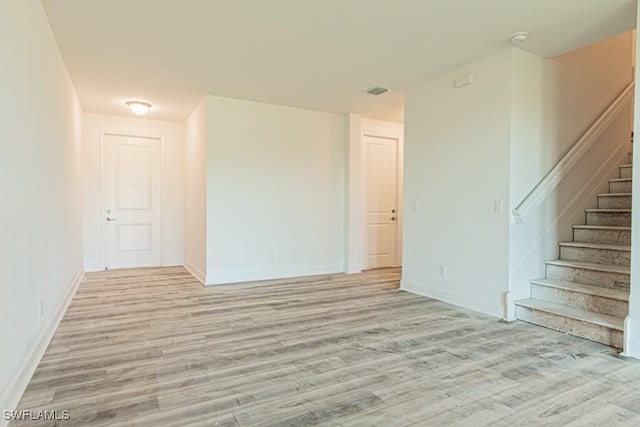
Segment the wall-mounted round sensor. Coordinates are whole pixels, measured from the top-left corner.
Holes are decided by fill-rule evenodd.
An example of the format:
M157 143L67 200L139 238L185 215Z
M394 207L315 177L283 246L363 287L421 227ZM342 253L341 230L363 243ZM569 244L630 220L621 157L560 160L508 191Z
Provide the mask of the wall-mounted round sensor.
M526 32L516 32L518 33L514 33L511 37L511 41L515 44L521 43L522 42L526 40L528 36L528 33Z

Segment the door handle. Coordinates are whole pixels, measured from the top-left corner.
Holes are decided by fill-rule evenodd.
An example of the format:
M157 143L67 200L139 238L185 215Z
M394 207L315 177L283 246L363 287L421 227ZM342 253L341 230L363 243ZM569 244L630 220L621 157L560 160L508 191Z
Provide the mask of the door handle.
M394 216L390 218L393 222L394 221L396 220L396 217Z
M105 219L109 222L112 221L116 221L116 218L105 217L107 218Z

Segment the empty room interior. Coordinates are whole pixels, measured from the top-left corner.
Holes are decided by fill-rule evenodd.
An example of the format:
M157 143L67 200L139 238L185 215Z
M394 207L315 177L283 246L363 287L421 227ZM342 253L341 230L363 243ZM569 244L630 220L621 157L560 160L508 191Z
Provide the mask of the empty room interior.
M633 209L634 124L640 113L636 75L638 9L636 0L458 0L454 1L416 0L0 0L0 129L3 154L0 158L0 409L0 426L237 426L640 425L640 287L632 282L640 272L640 235L631 229L640 208Z

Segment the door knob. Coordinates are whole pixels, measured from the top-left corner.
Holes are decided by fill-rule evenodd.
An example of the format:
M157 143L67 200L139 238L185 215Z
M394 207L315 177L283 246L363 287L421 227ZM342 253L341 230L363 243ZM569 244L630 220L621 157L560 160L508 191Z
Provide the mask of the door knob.
M392 222L393 221L397 220L396 219L395 215L394 217L391 217Z
M111 221L116 221L116 219L114 218L107 217L106 220L110 222Z

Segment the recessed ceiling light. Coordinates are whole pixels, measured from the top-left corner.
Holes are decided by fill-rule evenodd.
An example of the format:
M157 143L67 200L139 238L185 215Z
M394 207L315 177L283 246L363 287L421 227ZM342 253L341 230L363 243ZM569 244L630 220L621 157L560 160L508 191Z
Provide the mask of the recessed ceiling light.
M389 91L389 90L390 89L381 87L375 86L363 91L364 92L373 95L377 96Z
M526 32L517 32L512 35L511 38L512 43L517 44L523 42L527 39L528 35L528 33Z
M131 110L134 114L138 115L142 115L146 114L151 107L151 104L145 102L137 101L130 101L126 102L126 104Z

